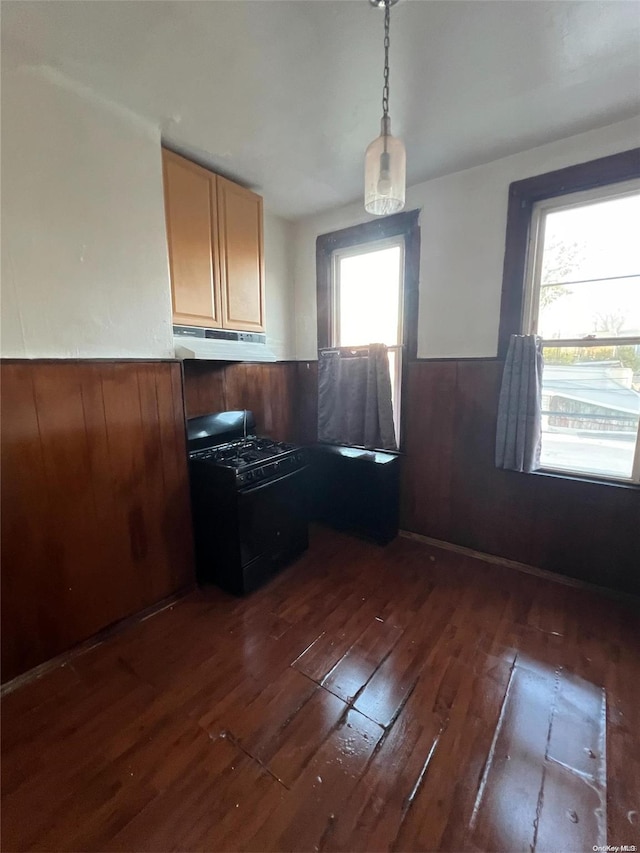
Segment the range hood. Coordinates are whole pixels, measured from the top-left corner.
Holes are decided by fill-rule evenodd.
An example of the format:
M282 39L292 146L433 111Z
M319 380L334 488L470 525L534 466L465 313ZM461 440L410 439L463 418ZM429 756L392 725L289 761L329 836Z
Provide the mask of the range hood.
M267 346L265 334L185 326L173 326L175 353L176 357L182 359L191 359L260 362L276 362L276 356Z

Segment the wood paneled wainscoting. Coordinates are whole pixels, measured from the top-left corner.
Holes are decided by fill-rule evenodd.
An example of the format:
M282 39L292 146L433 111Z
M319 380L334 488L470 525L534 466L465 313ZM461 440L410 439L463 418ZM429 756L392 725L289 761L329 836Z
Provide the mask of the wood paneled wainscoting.
M403 413L403 472L400 525L405 530L617 590L640 594L640 489L538 474L524 474L496 469L494 462L496 420L503 361L495 359L413 361L408 364ZM296 416L298 437L307 442L316 441L317 397L317 364L298 363Z
M293 362L263 363L242 363L192 360L184 362L185 405L187 416L192 417L216 411L250 409L255 415L258 433L269 436L280 441L298 441L295 407L297 373L298 365Z
M1 366L2 392L1 444L2 454L2 662L5 681L61 653L114 622L135 613L194 583L194 573L186 458L181 368L179 362L103 361L4 361Z
M402 499L401 527L418 533L606 587L640 594L640 489L539 474L525 474L497 469L494 462L497 409L503 366L500 360L419 361L410 365L406 401L406 454Z

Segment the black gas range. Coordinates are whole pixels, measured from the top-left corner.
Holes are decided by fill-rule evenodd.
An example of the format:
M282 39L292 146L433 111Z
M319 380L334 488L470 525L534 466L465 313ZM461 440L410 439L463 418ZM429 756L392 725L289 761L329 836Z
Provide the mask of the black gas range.
M234 594L243 594L257 587L308 546L307 517L307 458L305 450L293 445L254 435L256 421L250 411L219 412L187 420L190 477L198 578L200 582L214 582Z
M304 451L292 445L267 438L261 438L250 435L245 438L204 449L191 451L189 457L191 461L210 465L219 470L219 475L227 478L229 482L239 489L265 481L297 469L306 465L306 455Z

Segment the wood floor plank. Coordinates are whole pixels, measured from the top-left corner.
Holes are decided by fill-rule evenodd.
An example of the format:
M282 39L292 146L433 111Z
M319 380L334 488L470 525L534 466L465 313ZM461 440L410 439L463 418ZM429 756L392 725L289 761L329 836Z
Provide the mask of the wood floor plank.
M388 726L414 688L420 673L425 666L430 653L445 632L454 608L447 593L436 588L416 618L416 625L411 631L407 630L399 642L377 670L357 699L354 706L364 714L384 726Z
M216 738L210 742L208 755L194 771L184 775L157 798L111 840L106 849L115 850L196 850L226 848L221 844L228 834L235 838L234 847L244 833L248 835L256 831L252 821L262 821L268 812L267 802L272 809L280 800L286 790L228 738Z
M68 833L69 823L65 817L65 803L76 802L79 791L83 793L76 805L83 811L91 813L101 800L109 800L114 789L111 784L100 785L94 799L94 789L90 783L106 763L103 746L106 740L132 719L138 716L154 697L147 685L136 685L120 698L112 693L113 701L109 701L105 690L99 693L95 701L79 700L75 715L68 715L28 744L28 749L10 754L8 765L3 761L3 839L22 839L22 845L33 846L40 839L46 840L52 831L60 836ZM9 844L8 849L24 849L21 845L13 848Z
M545 766L544 783L540 798L534 838L535 848L541 851L553 850L557 843L558 835L562 836L562 849L568 851L577 851L592 850L594 846L605 847L607 842L606 821L606 805L600 791L592 787L587 780L559 766L553 764Z
M594 787L602 788L606 782L606 697L605 690L570 673L560 671L558 694L547 745L546 756L550 762L556 763L574 774L584 777Z
M385 659L404 632L392 619L383 620L380 616L375 618L322 680L322 686L347 702L351 702L368 682L371 677Z
M348 707L339 698L319 688L288 724L280 729L265 755L265 765L290 789L300 776L332 731L342 724L347 715Z
M331 833L337 816L365 768L383 733L383 728L352 709L335 728L308 765L306 772L292 788L291 793L273 813L245 849L256 850L309 850L322 849Z
M546 749L557 697L558 683L555 671L545 667L527 668L516 665L505 699L483 776L480 784L472 818L470 839L478 849L487 849L492 843L504 850L518 850L535 849L536 829L540 797L544 786Z
M437 745L422 776L416 785L391 845L391 849L402 850L442 849L461 850L467 846L467 827L471 824L482 778L512 674L512 664L507 661L493 659L478 651L466 659L452 658L439 674L437 667L424 671L401 716L408 714L414 719L428 710L441 721L441 730ZM452 768L465 768L463 773L452 772ZM438 677L432 680L431 672Z
M443 728L443 721L436 715L427 713L416 716L407 711L402 713L385 738L348 800L337 814L331 834L327 839L325 849L332 850L374 851L391 849L403 820L424 775L428 770Z
M108 680L95 690L79 689L72 699L70 695L62 711L45 705L33 717L39 721L37 733L21 742L15 741L12 748L4 752L2 763L3 795L16 793L16 802L25 803L24 790L41 789L45 801L47 787L51 782L43 768L51 768L54 783L60 773L66 778L91 765L96 751L100 753L103 740L122 727L123 722L140 713L154 697L155 691L126 672L114 671Z
M200 725L211 734L217 735L221 732L213 729L227 728L244 748L256 754L264 748L266 743L280 727L293 717L318 689L315 683L291 667L286 667L279 675L264 682L263 689L254 690L251 700L247 701L248 691L236 693L230 713L225 717L221 717L216 708L199 719Z
M607 819L610 839L635 839L630 843L640 844L637 840L640 835L640 796L638 792L637 769L640 765L640 679L638 675L638 662L640 658L640 633L636 629L636 620L619 610L609 614L606 630L616 638L620 652L618 659L610 662L606 675L605 684L607 703L607 742Z
M358 638L375 620L378 611L377 602L370 599L363 599L357 594L351 599L346 599L343 605L335 610L327 623L322 634L292 665L316 682L321 683L327 675L348 650L353 643L354 636Z
M640 789L640 628L634 606L403 538L383 548L331 531L313 528L310 551L252 596L239 600L211 587L200 589L2 697L2 850L363 851L583 851L599 844L638 844Z

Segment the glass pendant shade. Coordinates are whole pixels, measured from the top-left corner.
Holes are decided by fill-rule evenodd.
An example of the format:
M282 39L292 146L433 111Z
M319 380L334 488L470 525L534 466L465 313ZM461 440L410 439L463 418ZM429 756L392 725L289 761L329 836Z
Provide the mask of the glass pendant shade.
M406 169L406 154L403 142L390 134L390 120L387 115L381 121L381 133L368 147L365 154L365 208L367 212L376 215L388 215L403 210L405 203Z

